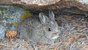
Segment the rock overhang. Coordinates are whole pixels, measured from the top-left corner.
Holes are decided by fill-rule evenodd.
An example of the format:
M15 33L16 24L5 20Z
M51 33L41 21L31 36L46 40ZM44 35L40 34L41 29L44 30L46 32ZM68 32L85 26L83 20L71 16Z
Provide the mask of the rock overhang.
M68 1L61 0L63 1L57 0L49 0L51 1L47 0L43 1L44 0L7 0L9 1L4 0L2 1L0 1L0 4L9 5L21 5L19 6L23 7L27 9L36 10L41 10L39 11L50 9L48 10L53 10L60 9L66 7L68 8L73 7L73 6L86 11L88 10L87 6L88 7L87 5L81 3L81 2L76 1L72 1L66 0ZM34 3L34 1L35 1L35 2ZM46 2L48 3L45 3ZM50 2L51 2L51 3L50 4Z

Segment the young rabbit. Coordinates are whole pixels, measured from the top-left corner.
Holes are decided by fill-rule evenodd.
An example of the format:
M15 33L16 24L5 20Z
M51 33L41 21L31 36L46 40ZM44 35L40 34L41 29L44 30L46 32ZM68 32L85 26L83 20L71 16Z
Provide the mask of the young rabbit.
M55 39L57 39L59 37L60 31L59 31L57 22L55 20L54 13L51 11L49 11L49 16L47 16L43 13L39 13L39 21L37 20L29 20L31 21L30 24L31 24L33 28L32 27L32 31L31 34L32 32L30 39L31 37L31 40L35 42L46 43L52 43L53 42L54 44ZM30 32L29 31L29 33L30 33Z
M59 37L60 31L58 30L58 25L57 22L55 21L54 13L52 11L49 11L49 16L46 16L44 13L41 12L41 13L40 12L38 17L32 17L32 18L28 19L21 23L26 23L26 24L19 24L22 25L20 26L21 29L18 30L21 32L20 34L22 34L20 35L21 36L21 39L23 37L24 39L27 39L30 40L32 43L45 43L45 44L51 44L51 43L54 43L54 41ZM23 29L27 29L25 31L22 32ZM24 25L27 25L27 26L24 26ZM28 36L29 36L29 39L28 39ZM27 31L25 32L25 31ZM22 27L21 27L22 26ZM26 36L25 36L26 35Z

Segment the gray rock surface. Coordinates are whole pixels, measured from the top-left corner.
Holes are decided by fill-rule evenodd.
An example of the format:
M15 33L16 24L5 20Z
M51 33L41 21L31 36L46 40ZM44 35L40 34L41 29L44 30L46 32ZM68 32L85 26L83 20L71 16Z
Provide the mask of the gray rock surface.
M83 2L84 3L86 1L82 0L84 1L78 0L7 0L9 1L3 0L4 1L0 0L0 4L9 5L17 5L25 8L30 10L31 11L35 10L36 11L40 11L49 9L47 10L53 10L60 9L66 7L68 8L73 6L77 7L82 10L86 10L84 11L88 10L87 6L88 8L88 6L84 4L81 3Z
M31 4L44 5L55 4L57 2L61 0L10 0L6 1L8 0L2 0L4 1L1 0L0 4L1 3L8 4L12 3L10 4L14 3L12 4L22 4L31 5Z

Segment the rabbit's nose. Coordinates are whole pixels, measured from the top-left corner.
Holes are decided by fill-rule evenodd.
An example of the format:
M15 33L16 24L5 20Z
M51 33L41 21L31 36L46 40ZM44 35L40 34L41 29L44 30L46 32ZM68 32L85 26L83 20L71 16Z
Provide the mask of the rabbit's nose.
M53 33L52 38L53 39L57 39L59 37L59 33L57 32L58 33Z

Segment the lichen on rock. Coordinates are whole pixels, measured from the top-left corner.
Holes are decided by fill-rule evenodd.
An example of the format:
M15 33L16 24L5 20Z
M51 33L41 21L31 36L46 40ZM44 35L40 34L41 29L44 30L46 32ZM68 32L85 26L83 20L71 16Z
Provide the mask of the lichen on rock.
M26 18L30 18L32 14L28 11L26 10L25 10L20 17L21 21L25 20Z

